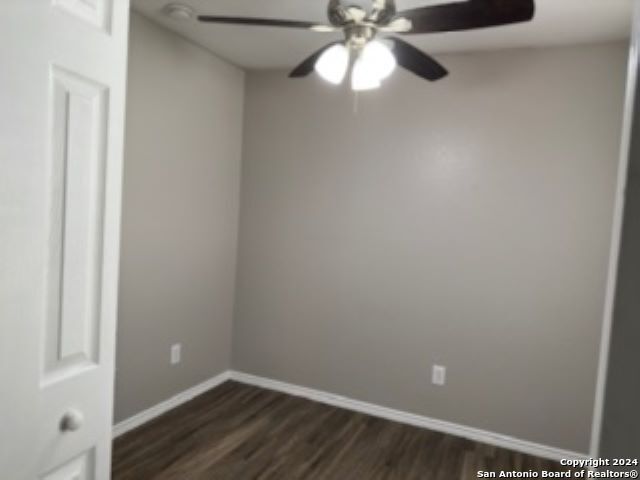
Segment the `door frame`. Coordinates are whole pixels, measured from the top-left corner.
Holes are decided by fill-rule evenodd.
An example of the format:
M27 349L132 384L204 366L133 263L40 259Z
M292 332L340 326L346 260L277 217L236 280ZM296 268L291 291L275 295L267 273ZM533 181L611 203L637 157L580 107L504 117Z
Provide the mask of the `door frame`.
M589 455L593 458L599 458L609 363L610 346L613 326L618 274L626 199L626 191L630 160L634 118L636 111L636 102L640 86L640 1L635 1L632 22L632 31L630 43L626 89L623 116L623 123L615 198L607 275L607 281L600 344L594 407Z

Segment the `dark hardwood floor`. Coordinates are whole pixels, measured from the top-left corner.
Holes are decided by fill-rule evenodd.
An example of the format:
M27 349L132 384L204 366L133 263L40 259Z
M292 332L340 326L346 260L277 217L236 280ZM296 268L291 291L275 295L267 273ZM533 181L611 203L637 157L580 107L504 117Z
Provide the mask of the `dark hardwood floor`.
M562 471L561 467L553 462L485 445L444 434L409 426L234 382L228 382L118 439L114 443L113 480L270 479L284 480L295 479L351 480L358 479L426 479L441 480L476 479L478 470L492 471L509 470Z

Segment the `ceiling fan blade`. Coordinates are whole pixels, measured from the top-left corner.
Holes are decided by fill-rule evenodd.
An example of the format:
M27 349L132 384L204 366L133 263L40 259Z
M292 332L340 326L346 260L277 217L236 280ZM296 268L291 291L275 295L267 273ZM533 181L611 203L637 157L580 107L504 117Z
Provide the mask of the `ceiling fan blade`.
M535 16L535 0L469 0L465 2L453 3L413 9L399 12L396 18L406 18L412 22L412 29L406 33L413 34L470 30L530 21Z
M291 20L271 19L259 18L237 17L215 16L203 15L198 17L198 20L205 23L213 23L239 25L274 27L294 28L312 30L322 32L330 32L335 30L335 28L331 26L318 24L313 22Z
M430 81L436 81L448 75L448 71L434 59L412 45L396 37L388 39L393 43L393 52L396 58L398 65L410 71L416 75Z
M312 72L317 61L322 54L327 50L333 46L344 42L337 41L329 44L314 53L295 68L289 75L290 78L299 78L304 77L308 75Z

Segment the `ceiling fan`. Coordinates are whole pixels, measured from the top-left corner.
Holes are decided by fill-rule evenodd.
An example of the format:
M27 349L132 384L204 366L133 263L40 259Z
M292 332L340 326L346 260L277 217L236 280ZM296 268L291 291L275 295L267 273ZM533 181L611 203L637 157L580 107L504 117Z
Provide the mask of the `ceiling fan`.
M357 91L378 88L384 79L388 77L398 65L429 81L439 80L448 74L447 70L434 59L403 40L390 34L406 35L470 30L530 21L535 15L535 0L474 0L430 6L397 12L395 0L372 0L369 10L357 5L345 6L340 0L330 0L328 7L329 25L305 21L201 15L197 18L202 22L241 25L295 28L324 33L340 31L344 32L345 40L330 43L307 58L291 72L290 77L295 78L305 77L315 70L323 79L335 84L341 84L352 64L351 82L352 88Z

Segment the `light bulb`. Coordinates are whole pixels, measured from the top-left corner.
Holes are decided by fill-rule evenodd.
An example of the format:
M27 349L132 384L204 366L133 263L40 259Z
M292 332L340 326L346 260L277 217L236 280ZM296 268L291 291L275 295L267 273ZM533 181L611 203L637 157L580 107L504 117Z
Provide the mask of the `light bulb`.
M349 61L349 51L343 44L338 44L331 47L324 52L323 53L315 64L315 71L325 80L336 85L342 82L348 69Z
M352 84L352 89L355 91L359 91L370 90L378 88L381 86L381 79L376 73L369 68L371 66L360 56L356 61L353 68L351 80Z
M372 74L377 76L381 80L387 78L395 70L397 63L396 59L388 47L380 41L370 41L364 48L362 52L362 58L367 64L366 68L372 71Z

